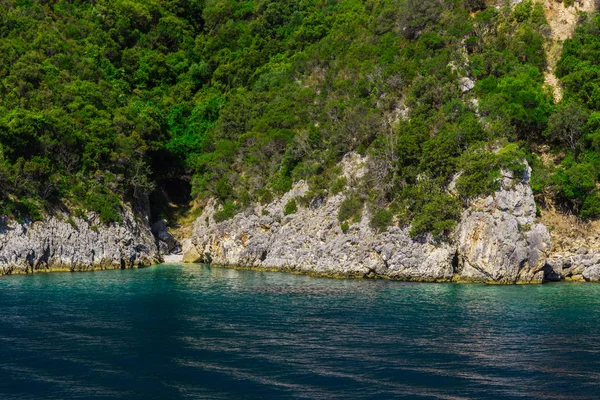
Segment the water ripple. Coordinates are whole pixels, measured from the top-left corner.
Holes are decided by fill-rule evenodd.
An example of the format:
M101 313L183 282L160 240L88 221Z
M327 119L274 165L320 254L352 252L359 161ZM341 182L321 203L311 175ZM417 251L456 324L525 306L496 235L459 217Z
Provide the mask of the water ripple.
M405 283L367 280L333 280L291 275L220 269L200 265L162 266L147 269L78 274L54 274L0 278L0 398L9 400L48 399L280 399L368 399L411 398L460 400L465 399L595 399L600 388L600 325L596 316L600 310L600 285L573 284L533 286L501 286Z

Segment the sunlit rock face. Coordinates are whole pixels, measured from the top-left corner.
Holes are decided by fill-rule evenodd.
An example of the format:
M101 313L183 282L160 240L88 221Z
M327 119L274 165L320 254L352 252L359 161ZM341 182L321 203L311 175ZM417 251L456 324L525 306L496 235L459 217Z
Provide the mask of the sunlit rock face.
M328 197L323 196L313 199L308 207L300 207L296 213L285 216L284 207L290 199L304 196L308 190L307 183L299 182L287 194L267 205L255 205L230 219L217 224L214 217L219 208L215 202L209 203L195 224L191 244L186 251L186 260L210 263L217 265L301 272L322 275L356 277L382 277L394 279L422 281L478 281L500 283L537 283L544 279L544 268L550 247L550 238L545 226L535 223L536 208L529 182L530 168L523 177L515 177L504 171L501 188L492 196L477 200L465 211L457 228L448 241L435 241L431 237L411 238L408 228L391 227L379 234L370 227L370 215L365 207L360 221L354 222L344 234L337 217L344 196L340 194ZM365 160L353 155L342 162L343 172L349 182L357 177Z
M147 218L135 215L129 208L125 208L122 215L123 223L101 224L98 217L93 214L86 220L65 215L52 216L43 221L32 223L18 223L14 221L4 221L0 226L0 274L19 273L27 273L50 270L78 270L137 267L150 265L160 261L155 238L152 234Z
M504 283L532 283L543 282L545 275L544 269L551 246L549 234L545 226L536 222L536 206L529 182L531 169L528 167L523 177L516 178L509 171L503 171L502 186L494 195L476 202L464 212L456 234L458 263L456 274L462 279Z

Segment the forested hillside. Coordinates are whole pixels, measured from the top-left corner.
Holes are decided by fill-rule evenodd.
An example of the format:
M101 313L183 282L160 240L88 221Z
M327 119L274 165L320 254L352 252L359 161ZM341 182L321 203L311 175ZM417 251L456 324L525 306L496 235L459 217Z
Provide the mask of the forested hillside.
M149 197L154 219L162 217L167 203L175 197L191 196L198 202L214 196L225 205L218 217L224 220L254 201L265 202L288 191L295 180L308 180L312 191L294 207L302 207L318 194L336 194L346 186L336 165L351 150L369 156L368 176L347 195L339 214L340 224L358 217L365 203L373 210L373 226L381 230L393 221L412 226L412 235L430 232L439 238L453 228L469 198L494 191L502 168L522 173L521 158L527 158L533 167L534 190L544 199L585 219L599 216L600 121L600 16L582 17L575 37L567 41L556 71L566 90L563 100L555 105L550 88L544 87L545 45L549 32L542 3L524 1L513 8L489 6L479 0L252 0L108 0L86 1L0 0L0 214L36 219L58 207L99 212L104 222L119 221L121 201L144 207Z

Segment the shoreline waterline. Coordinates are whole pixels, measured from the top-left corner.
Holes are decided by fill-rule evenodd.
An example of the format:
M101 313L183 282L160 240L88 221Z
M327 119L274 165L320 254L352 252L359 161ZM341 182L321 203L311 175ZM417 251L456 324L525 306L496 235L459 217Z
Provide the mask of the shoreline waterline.
M599 282L568 278L557 281L546 280L533 282L529 281L503 282L482 280L464 279L459 276L455 276L449 279L434 279L411 277L396 277L374 274L341 274L325 273L288 267L253 267L234 265L226 265L184 262L182 255L166 255L162 261L146 265L136 265L124 267L110 264L106 266L83 266L71 267L61 266L30 270L14 269L10 270L0 269L0 278L14 276L22 276L43 274L66 273L93 272L136 269L143 269L171 265L205 265L211 267L234 270L289 274L319 278L341 280L381 280L398 282L431 283L480 284L495 286L532 285L543 285L559 283L585 283L594 284Z

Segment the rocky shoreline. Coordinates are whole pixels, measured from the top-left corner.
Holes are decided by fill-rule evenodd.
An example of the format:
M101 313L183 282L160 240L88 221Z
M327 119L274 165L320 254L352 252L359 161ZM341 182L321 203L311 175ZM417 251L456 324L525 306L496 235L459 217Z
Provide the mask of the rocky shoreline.
M92 213L87 219L78 218L62 213L50 217L40 222L32 222L0 221L0 275L60 271L81 271L132 268L142 267L156 264L162 261L156 240L151 231L147 217L134 214L131 209L125 207L122 214L123 223L101 224L98 217Z
M266 205L257 204L223 222L215 222L215 214L221 207L214 201L209 202L195 223L192 237L180 243L170 234L163 220L150 225L147 216L136 215L127 206L123 210L123 223L103 225L93 213L86 220L60 213L41 222L23 223L0 221L0 275L60 271L82 271L144 267L163 262L196 262L231 268L298 273L324 277L347 278L376 278L422 282L473 282L493 284L530 284L551 281L579 281L600 282L600 252L583 248L574 253L552 253L551 239L547 227L537 220L535 202L530 185L530 168L518 178L503 170L500 189L492 195L472 200L453 233L445 240L436 240L430 236L411 238L408 228L392 226L382 233L371 228L368 207L363 209L361 220L352 224L343 232L337 217L344 195L316 196L307 207L301 207L293 214L285 215L285 206L290 200L305 196L309 186L303 181L296 183L290 192ZM356 182L364 173L365 159L356 154L349 154L340 165L349 182Z
M474 200L463 213L460 222L448 241L438 241L430 237L411 238L407 229L393 226L380 234L370 227L368 209L363 209L362 218L343 233L337 217L343 194L315 198L308 207L301 208L293 215L285 215L284 206L290 199L302 197L308 192L308 185L300 181L284 196L264 206L258 204L226 221L216 222L213 215L220 209L215 202L210 202L195 224L193 237L184 250L185 260L238 268L302 273L320 276L381 278L398 280L436 282L480 282L500 284L537 283L555 279L562 273L548 263L551 252L550 236L545 226L536 222L536 206L530 186L530 168L523 177L514 177L504 170L500 188L494 195ZM342 163L344 175L360 175L364 159L352 153Z
M500 189L494 195L473 200L464 212L456 229L447 241L437 241L430 237L411 238L407 228L391 227L381 234L370 228L368 208L363 210L362 219L343 232L337 217L343 195L315 198L308 207L300 208L295 214L285 215L284 208L288 200L305 196L309 187L303 182L297 183L291 191L268 205L256 205L226 221L216 222L214 217L219 208L216 202L210 202L195 224L192 240L184 245L184 261L205 263L224 267L265 271L281 271L319 276L350 278L380 278L407 281L432 282L473 282L493 284L527 284L566 280L581 281L600 281L600 253L581 250L579 254L553 254L547 227L537 221L535 200L530 186L530 167L522 177L514 177L509 171L503 171ZM342 164L345 175L361 175L361 166L365 161L355 154L346 157Z

